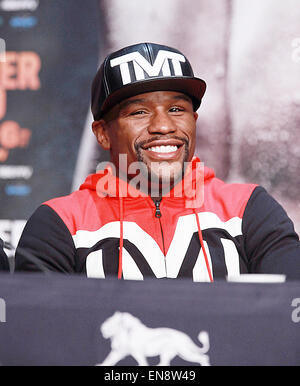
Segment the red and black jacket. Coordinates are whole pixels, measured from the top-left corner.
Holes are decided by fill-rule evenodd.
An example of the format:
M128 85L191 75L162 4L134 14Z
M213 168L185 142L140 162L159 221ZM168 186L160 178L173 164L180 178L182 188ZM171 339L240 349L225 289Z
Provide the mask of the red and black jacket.
M200 199L184 194L179 198L173 191L156 205L149 195L120 194L119 183L125 188L129 186L117 179L117 194L104 194L99 185L104 174L97 173L89 176L79 190L67 196L53 199L40 206L26 224L16 252L16 271L37 271L44 267L49 270L67 273L83 273L90 277L104 278L110 276L138 280L145 277L168 278L190 278L196 281L210 281L221 278L236 276L242 273L281 273L292 279L300 279L300 243L291 221L282 207L261 187L251 184L227 184L215 177L212 169L204 168L204 173L198 172L191 179L190 186L203 178ZM193 159L190 170L194 171L199 160ZM29 253L39 264L27 258Z

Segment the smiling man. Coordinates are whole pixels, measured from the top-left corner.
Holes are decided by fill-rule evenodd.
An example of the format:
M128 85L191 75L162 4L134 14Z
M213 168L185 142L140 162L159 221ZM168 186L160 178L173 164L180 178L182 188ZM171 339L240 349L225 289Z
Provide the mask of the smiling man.
M77 191L68 196L53 199L40 206L29 220L22 235L16 254L16 269L29 271L48 270L70 273L82 273L97 278L114 277L139 280L145 277L162 278L189 278L195 281L212 281L216 279L236 277L243 273L279 273L293 279L300 279L300 243L291 221L284 210L262 187L252 184L227 184L215 177L214 172L201 164L199 159L194 156L196 137L197 112L206 89L205 82L195 76L188 60L182 53L173 48L151 43L141 43L121 49L107 56L95 76L92 87L92 111L94 118L92 128L99 144L110 153L110 162L100 167L97 173L90 175Z
M183 177L185 166L193 157L195 147L197 114L194 110L191 98L182 93L171 91L156 91L142 94L129 98L113 107L102 119L93 123L93 130L101 146L106 150L110 150L112 162L116 167L122 178L129 181L134 175L129 174L127 166L137 162L140 163L136 169L141 172L148 181L146 193L151 192L158 185L161 192L168 192ZM126 155L127 161L125 165L120 162L120 154Z

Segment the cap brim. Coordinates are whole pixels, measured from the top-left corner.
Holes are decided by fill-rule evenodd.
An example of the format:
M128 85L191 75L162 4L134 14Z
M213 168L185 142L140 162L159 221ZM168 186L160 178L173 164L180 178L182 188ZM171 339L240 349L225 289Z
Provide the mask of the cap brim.
M206 85L205 81L199 78L191 77L173 78L175 77L165 77L163 78L151 78L140 81L142 80L123 86L112 93L106 100L101 109L101 117L110 110L110 109L122 101L133 96L149 92L160 91L176 91L181 92L187 95L192 99L194 110L195 111L199 108L203 96L206 90Z

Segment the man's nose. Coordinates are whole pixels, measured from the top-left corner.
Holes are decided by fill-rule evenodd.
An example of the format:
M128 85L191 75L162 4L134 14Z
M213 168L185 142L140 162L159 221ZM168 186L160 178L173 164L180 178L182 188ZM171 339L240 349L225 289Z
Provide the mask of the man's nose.
M151 118L150 124L148 129L149 133L154 134L156 133L165 134L176 131L176 129L173 121L168 112L155 112Z

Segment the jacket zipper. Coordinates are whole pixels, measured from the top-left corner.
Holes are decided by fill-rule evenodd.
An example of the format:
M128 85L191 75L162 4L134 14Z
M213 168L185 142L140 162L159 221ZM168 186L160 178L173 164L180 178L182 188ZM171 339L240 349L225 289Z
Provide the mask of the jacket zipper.
M160 202L162 201L155 201L155 205L156 209L155 212L155 217L157 218L161 218L162 215L160 209Z
M155 206L155 217L159 219L159 221L161 232L162 241L164 256L166 256L165 249L164 238L162 226L161 221L162 214L160 209L160 205L161 201L156 201L154 202Z

